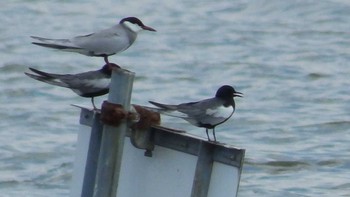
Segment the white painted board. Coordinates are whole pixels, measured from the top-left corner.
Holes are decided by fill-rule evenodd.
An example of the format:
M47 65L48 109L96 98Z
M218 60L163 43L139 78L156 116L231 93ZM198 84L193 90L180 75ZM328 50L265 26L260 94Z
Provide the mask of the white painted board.
M214 162L213 165L212 173L209 187L208 196L209 197L234 197L237 195L240 175L239 174L239 169L235 167L223 164L218 162Z
M197 160L196 156L191 155L159 146L155 146L152 157L144 157L144 150L138 149L132 146L128 137L126 138L121 169L120 181L117 196L120 197L172 197L190 197L195 169Z
M89 146L91 131L91 127L80 125L76 146L76 151L75 155L74 168L71 186L70 195L72 197L80 197L81 195L83 183L84 176L88 150Z

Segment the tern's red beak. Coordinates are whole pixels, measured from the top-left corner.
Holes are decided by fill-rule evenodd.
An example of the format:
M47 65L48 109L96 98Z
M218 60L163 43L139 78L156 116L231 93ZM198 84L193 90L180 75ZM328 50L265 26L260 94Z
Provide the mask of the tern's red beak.
M156 32L156 30L150 27L146 26L142 26L142 29L145 30L152 31Z

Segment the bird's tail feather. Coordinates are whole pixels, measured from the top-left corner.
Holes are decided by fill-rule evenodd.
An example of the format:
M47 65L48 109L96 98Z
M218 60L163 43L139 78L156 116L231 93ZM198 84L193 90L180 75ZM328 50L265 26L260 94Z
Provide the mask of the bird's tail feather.
M32 44L33 44L44 47L52 48L57 49L70 51L77 52L82 48L75 45L68 39L52 39L39 37L35 36L32 36L30 37L37 40L41 42L32 42Z
M55 74L42 71L29 67L30 70L35 73L44 77L50 78L53 79L57 78L63 75L58 74Z
M77 51L81 50L81 48L72 46L64 45L50 43L46 43L32 42L32 44L33 44L44 47L57 49L62 50L73 51Z
M37 75L29 73L24 72L26 73L25 74L31 78L32 78L39 81L44 82L49 84L58 86L63 87L68 87L67 84L63 83L59 81L55 78L53 78L49 76L41 75Z
M54 39L46 38L35 36L29 36L32 38L36 40L38 40L42 42L49 43L58 43L56 42L63 43L70 43L69 39Z
M188 116L186 114L176 111L176 105L167 105L151 101L148 102L158 107L145 107L145 108L159 113L162 114L173 117L182 118L187 118Z
M148 110L160 113L160 111L164 110L162 109L154 107L144 106L143 106L142 107Z
M158 103L153 101L150 101L148 102L156 106L157 107L158 107L164 110L176 110L176 105L170 105Z

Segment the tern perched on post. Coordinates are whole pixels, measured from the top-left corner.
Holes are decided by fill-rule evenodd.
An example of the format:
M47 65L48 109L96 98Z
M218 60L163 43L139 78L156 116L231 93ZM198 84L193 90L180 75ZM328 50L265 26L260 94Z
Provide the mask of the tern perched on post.
M216 141L215 130L216 126L223 123L229 119L233 114L235 110L235 104L234 97L242 97L242 93L236 91L233 87L228 85L224 85L219 88L216 93L215 97L195 102L184 103L176 105L171 105L158 103L153 101L148 101L159 108L153 108L157 112L167 115L181 118L196 126L205 128L207 136L209 141L211 141L208 133L208 129L212 129L213 133L214 141Z
M30 36L34 39L38 40L40 42L32 42L32 44L50 48L58 49L64 51L74 52L89 56L93 56L104 57L104 61L109 65L108 56L110 56L119 53L129 48L133 44L137 37L138 32L142 30L155 31L157 30L143 24L141 20L135 17L128 17L122 19L119 23L107 29L102 30L95 33L87 34L89 35L78 36L68 39L52 39L39 37L35 36Z
M68 88L80 96L90 98L94 109L97 109L94 103L94 97L104 95L108 93L111 79L112 68L120 68L119 66L113 63L105 64L102 68L98 70L85 72L76 74L57 74L44 72L33 68L29 68L34 74L24 72L26 75L34 79L53 85Z

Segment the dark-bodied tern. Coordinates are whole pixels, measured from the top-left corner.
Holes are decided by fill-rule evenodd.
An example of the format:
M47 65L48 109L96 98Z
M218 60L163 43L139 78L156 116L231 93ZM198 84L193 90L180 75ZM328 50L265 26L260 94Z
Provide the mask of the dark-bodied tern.
M115 68L120 68L119 66L113 63L108 63L110 64L105 64L102 68L98 70L85 72L76 74L56 74L44 72L33 68L29 68L34 74L28 73L24 73L28 76L34 79L53 85L68 88L80 96L90 98L94 109L97 109L94 103L94 97L104 95L108 93L111 79L112 69Z
M215 97L195 102L184 103L176 105L170 105L158 103L153 101L148 101L159 108L155 110L160 113L171 116L181 118L196 126L205 128L207 136L209 141L211 141L208 132L208 128L213 130L214 141L216 141L215 130L216 126L223 123L229 119L233 114L235 110L235 104L234 97L242 97L242 93L236 91L233 87L228 85L224 85L217 90Z

